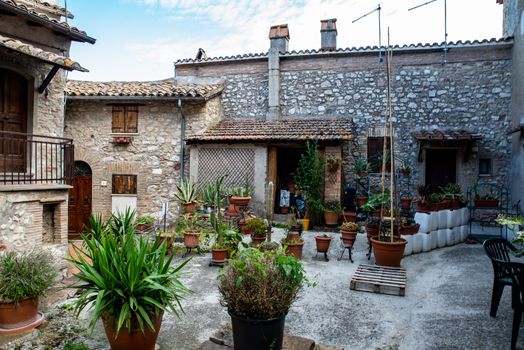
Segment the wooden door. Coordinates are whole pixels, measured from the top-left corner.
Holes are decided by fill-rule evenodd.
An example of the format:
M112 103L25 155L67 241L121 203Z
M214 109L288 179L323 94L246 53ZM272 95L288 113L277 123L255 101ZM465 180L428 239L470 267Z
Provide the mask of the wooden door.
M0 132L4 131L22 133L27 133L27 117L28 85L27 80L22 76L12 71L5 69L0 69ZM25 170L26 150L25 136L3 134L0 143L0 172L21 172Z
M440 187L444 187L449 183L456 183L456 163L457 151L454 149L426 149L426 185L429 185L432 191L436 192L440 191Z
M68 231L70 238L74 238L81 233L83 233L89 226L89 218L92 208L92 180L91 169L87 163L79 161L76 161L74 170L75 174L72 184L73 188L69 189L68 213Z

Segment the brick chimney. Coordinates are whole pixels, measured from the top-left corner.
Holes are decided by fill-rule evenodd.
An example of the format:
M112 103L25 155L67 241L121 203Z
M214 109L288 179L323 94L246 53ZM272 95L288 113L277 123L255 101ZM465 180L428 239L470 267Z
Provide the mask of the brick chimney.
M337 47L336 43L337 33L336 24L337 18L332 18L334 19L329 19L321 20L321 51L334 51Z
M280 24L282 25L277 25L270 27L269 37L270 41L270 49L277 49L281 52L285 52L289 50L288 49L289 39L290 39L288 25L286 24Z

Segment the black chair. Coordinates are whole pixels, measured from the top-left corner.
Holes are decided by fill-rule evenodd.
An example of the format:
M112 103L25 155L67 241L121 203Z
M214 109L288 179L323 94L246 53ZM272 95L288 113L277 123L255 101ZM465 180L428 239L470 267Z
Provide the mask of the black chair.
M494 277L490 315L492 317L496 317L498 307L505 285L513 286L513 280L506 270L500 266L500 262L510 262L511 260L509 254L509 250L516 252L517 250L510 242L501 238L492 239L486 240L483 245L484 249L486 252L492 263L494 272Z

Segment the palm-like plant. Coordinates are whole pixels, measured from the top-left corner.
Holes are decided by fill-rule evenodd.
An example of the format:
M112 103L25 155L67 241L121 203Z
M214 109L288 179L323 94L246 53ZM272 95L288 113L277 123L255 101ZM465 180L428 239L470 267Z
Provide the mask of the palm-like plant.
M196 192L195 187L191 181L187 178L183 178L180 184L181 185L177 185L177 189L178 193L175 193L175 197L181 202L186 204L195 202L196 198Z

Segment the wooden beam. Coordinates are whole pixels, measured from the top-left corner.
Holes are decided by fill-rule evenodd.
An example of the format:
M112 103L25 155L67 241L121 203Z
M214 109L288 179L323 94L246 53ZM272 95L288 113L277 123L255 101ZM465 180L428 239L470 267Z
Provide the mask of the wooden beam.
M49 84L56 74L60 66L56 65L55 64L38 89L38 93L43 93Z

